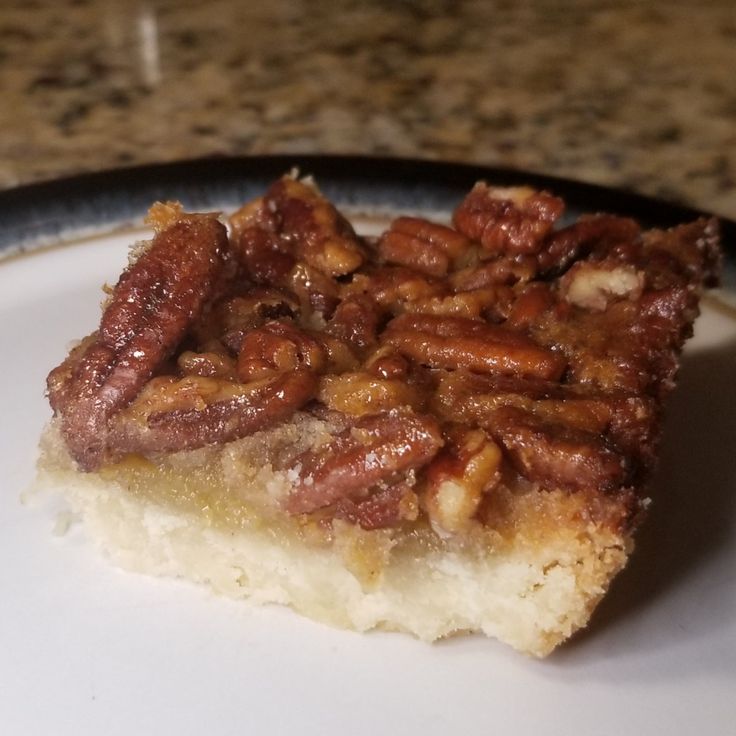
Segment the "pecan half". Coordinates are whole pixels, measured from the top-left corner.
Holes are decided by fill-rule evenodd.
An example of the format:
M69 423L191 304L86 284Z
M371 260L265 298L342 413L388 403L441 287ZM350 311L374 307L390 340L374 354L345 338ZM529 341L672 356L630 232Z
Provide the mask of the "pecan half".
M279 219L279 238L293 245L293 252L296 257L329 276L342 276L355 270L364 262L363 250L351 225L337 210L312 184L286 176L272 184L264 198L264 206Z
M379 347L365 359L364 370L371 374L380 378L396 378L405 379L409 375L410 363L390 346L386 345Z
M133 452L146 454L194 449L208 444L229 442L275 425L287 419L313 397L318 379L310 370L301 368L272 378L245 384L196 376L182 378L162 377L151 380L132 404L112 418L110 434L110 447L114 457Z
M400 482L383 489L378 490L366 498L356 502L349 498L343 498L336 502L332 514L334 518L342 519L368 530L395 527L402 522L417 520L419 508L417 496L409 484Z
M607 261L585 261L576 263L560 280L560 292L563 298L573 305L594 311L604 311L614 301L625 299L636 300L640 298L644 287L644 274L631 265Z
M526 282L535 277L538 270L537 259L529 255L518 255L516 256L504 256L469 266L450 275L449 282L454 292L461 292L479 289L497 285L512 285Z
M240 381L247 382L277 375L303 367L315 372L321 372L326 366L327 361L324 349L314 337L290 323L281 321L271 321L261 328L248 332L243 339L238 356L237 370Z
M535 379L521 379L473 374L462 371L441 373L431 403L432 412L442 420L472 426L486 427L488 419L497 408L509 406L529 412L542 420L601 436L614 447L636 457L645 458L651 454L655 438L652 429L656 413L653 399L622 392L600 392L583 386L563 384Z
M517 470L529 480L555 486L571 488L575 490L588 488L597 491L612 490L622 485L626 479L628 470L624 457L608 448L599 435L541 419L526 411L512 406L507 406L498 409L491 414L485 423L487 429L502 447Z
M559 379L565 369L566 362L563 356L539 345L523 335L501 327L459 318L419 314L404 314L391 321L382 335L382 341L394 347L401 353L419 363L433 367L451 369L466 368L473 371L537 377L554 380Z
M682 225L666 230L650 230L643 236L642 256L648 266L656 258L666 254L670 255L679 266L678 271L688 283L709 286L717 286L722 268L723 252L719 246L720 238L720 228L718 220L714 218L701 218L693 222ZM659 277L664 279L664 283L657 283L652 279L656 289L667 285L671 285L672 281L666 264Z
M325 329L327 333L352 346L359 352L375 344L377 340L378 327L381 320L380 310L377 304L368 296L361 294L354 294L347 297L340 302Z
M231 243L235 255L248 278L258 284L278 286L283 284L295 263L291 243L280 237L278 220L274 213L266 207L262 197L248 203L234 213L230 220L232 230Z
M602 256L611 248L619 244L635 242L639 238L641 231L639 226L633 219L601 214L582 217L576 222L551 234L545 242L543 248L537 257L540 271L547 276L561 273L576 259L595 251Z
M420 494L422 504L434 526L443 532L456 533L466 529L476 513L483 494L491 489L499 481L502 456L500 448L481 430L470 430L460 427L453 427L447 432L449 439L446 445L426 468Z
M383 266L385 267L368 268L353 276L351 283L345 285L344 290L346 296L357 294L363 294L368 296L382 308L393 313L398 313L404 310L407 304L414 301L448 294L449 290L446 284L442 281L401 266Z
M364 253L358 238L350 225L312 184L286 176L273 183L264 197L250 202L231 217L233 249L247 276L254 282L265 285L293 287L310 280L309 275L292 274L293 268L312 269L327 277L341 276L351 273L363 263ZM324 293L324 289L316 289L313 293ZM310 296L313 291L306 283ZM325 311L317 306L316 311Z
M123 273L113 290L97 331L72 358L73 364L61 370L68 374L65 381L57 381L58 374L52 371L48 383L51 403L61 415L61 425L70 453L84 470L97 468L104 459L107 442L107 422L114 414L132 401L157 368L167 359L180 342L212 292L215 281L222 267L227 244L226 230L214 216L177 213L174 221L156 234L152 242Z
M354 427L339 433L331 443L325 447L302 454L290 469L296 476L295 486L286 501L286 508L291 514L308 513L345 499L355 501L366 498L374 491L380 490L380 484L393 484L400 475L422 467L434 456L443 443L437 422L432 418L403 411L394 411L363 417L355 422Z
M379 255L387 262L405 266L432 276L441 277L446 275L454 260L463 254L470 246L466 237L451 228L421 218L401 217L393 221L389 230L382 235L378 247Z
M297 296L304 316L308 317L314 313L320 314L322 320L330 316L339 302L339 286L333 279L305 263L297 262L285 278L284 282L287 288Z
M564 204L562 200L545 192L537 192L529 187L503 188L493 188L482 182L478 182L456 210L453 216L453 222L458 231L472 240L478 241L492 254L533 254L539 251L544 239L564 210Z

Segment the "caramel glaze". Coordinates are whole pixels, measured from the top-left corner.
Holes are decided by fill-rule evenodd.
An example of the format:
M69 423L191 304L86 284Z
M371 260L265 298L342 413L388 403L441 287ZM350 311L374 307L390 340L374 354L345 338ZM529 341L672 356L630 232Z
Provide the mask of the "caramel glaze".
M589 215L566 227L556 227L565 204L550 193L477 184L455 210L452 227L413 217L399 217L379 239L363 239L312 183L285 176L232 216L230 237L214 215L187 215L174 205L155 205L151 216L158 233L121 276L105 308L99 330L81 342L48 378L48 395L71 455L85 472L113 466L132 454L148 458L225 443L289 421L297 411L330 420L332 437L279 465L292 481L290 492L279 501L285 514L329 525L336 519L365 528L430 528L440 536L466 534L499 518L505 498L552 491L578 498L593 517L617 527L631 526L639 511L641 493L654 464L663 398L673 386L679 352L697 314L700 292L718 278L718 223L704 219L666 231L642 231L634 221L609 215Z

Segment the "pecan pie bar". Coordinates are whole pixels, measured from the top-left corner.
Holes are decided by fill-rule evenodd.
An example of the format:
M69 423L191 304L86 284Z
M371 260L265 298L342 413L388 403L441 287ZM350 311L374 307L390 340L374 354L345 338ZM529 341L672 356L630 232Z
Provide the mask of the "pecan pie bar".
M178 204L155 204L148 215L156 237L133 251L130 264L108 296L98 330L81 341L48 377L48 395L54 416L43 437L38 477L63 491L90 533L118 564L130 569L194 579L230 596L287 604L312 618L359 630L378 628L407 631L427 640L478 630L533 655L544 656L585 623L630 554L656 456L664 399L674 384L679 351L691 331L701 291L717 279L720 258L717 222L703 219L668 230L643 230L631 219L598 213L565 222L563 201L550 193L478 183L456 208L450 225L411 216L397 217L380 237L361 237L311 181L285 176L231 217L228 230L214 214L186 214Z

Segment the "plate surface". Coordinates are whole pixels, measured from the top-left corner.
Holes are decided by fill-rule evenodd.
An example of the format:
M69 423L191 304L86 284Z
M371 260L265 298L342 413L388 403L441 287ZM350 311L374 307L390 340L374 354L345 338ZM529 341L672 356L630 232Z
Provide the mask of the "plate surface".
M361 635L329 629L278 607L256 608L219 598L188 584L133 575L110 567L75 526L64 536L53 535L58 501L30 496L23 505L18 498L32 481L37 438L50 413L43 395L44 376L64 355L70 340L91 331L99 318L100 284L114 280L125 263L129 244L146 235L140 231L104 235L105 229L138 219L154 197L182 198L189 207L229 210L295 163L315 173L326 193L357 211L400 209L415 212L446 210L480 176L504 183L539 182L567 197L573 211L604 209L643 216L645 199L570 183L541 181L531 175L438 164L374 161L360 169L356 159L290 159L202 162L158 168L157 186L172 182L171 191L151 190L143 173L99 175L80 195L78 180L0 194L0 236L8 249L33 251L0 261L0 332L3 338L3 420L0 426L0 459L5 469L0 505L0 654L0 719L7 734L253 733L344 734L426 734L469 733L558 734L731 733L736 717L736 469L732 455L736 440L736 323L728 306L709 298L685 355L678 388L671 400L651 515L639 534L637 552L596 614L590 628L545 661L533 661L477 636L429 646L396 634ZM688 212L651 202L648 221L669 225ZM36 249L54 238L66 241L63 248ZM202 168L212 167L211 189ZM80 228L94 235L74 239Z

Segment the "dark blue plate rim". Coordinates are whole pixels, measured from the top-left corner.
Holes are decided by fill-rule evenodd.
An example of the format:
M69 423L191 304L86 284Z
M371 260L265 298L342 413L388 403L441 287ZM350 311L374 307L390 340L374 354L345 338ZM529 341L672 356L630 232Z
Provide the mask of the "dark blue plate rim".
M295 167L303 174L312 174L324 192L339 205L375 208L419 207L423 210L446 210L455 205L476 181L483 179L500 186L528 185L549 190L565 199L570 210L578 212L604 211L633 217L650 227L669 227L710 213L626 191L523 170L434 160L344 155L285 154L232 157L211 157L106 170L21 186L0 192L0 250L22 251L62 240L70 233L101 231L128 224L139 223L152 202L161 199L178 199L188 208L199 210L233 207L261 193L272 180ZM720 217L726 253L736 254L736 222Z

